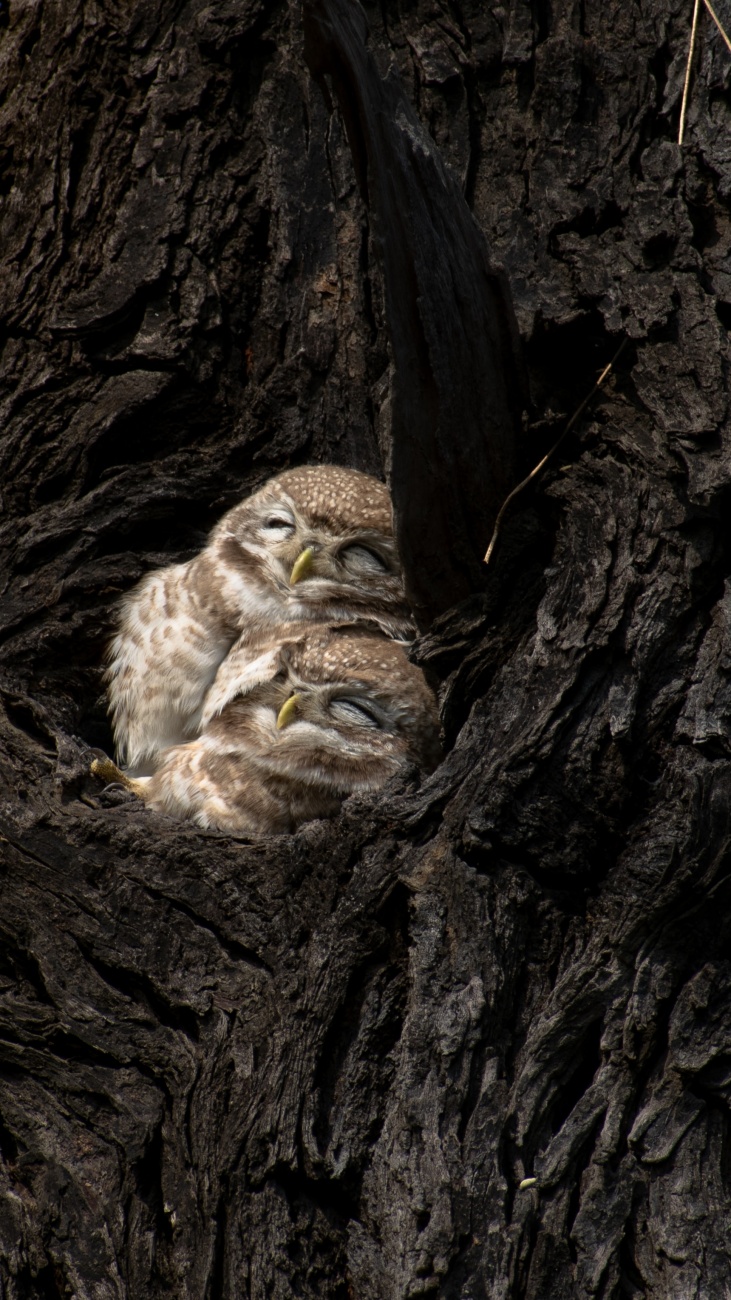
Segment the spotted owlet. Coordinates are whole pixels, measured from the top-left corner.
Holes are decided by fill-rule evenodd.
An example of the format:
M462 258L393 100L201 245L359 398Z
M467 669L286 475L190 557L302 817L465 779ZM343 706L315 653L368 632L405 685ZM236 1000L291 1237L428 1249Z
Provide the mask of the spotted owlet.
M226 680L208 700L199 738L167 750L155 775L124 782L152 808L206 827L234 833L289 833L306 820L334 815L349 793L374 791L410 762L430 772L440 757L436 701L420 670L409 662L401 646L364 628L296 625L283 630L279 639L261 653L255 674L244 652L235 650L242 672L238 678L232 661ZM113 780L116 770L107 762L95 765L98 774Z
M110 647L107 675L108 693L119 760L137 775L155 772L161 752L198 734L205 697L219 667L235 643L240 660L259 658L258 644L285 622L368 620L392 638L414 635L394 537L390 496L384 484L361 472L330 466L308 466L285 471L224 516L212 531L205 549L192 561L151 572L121 603L117 633Z

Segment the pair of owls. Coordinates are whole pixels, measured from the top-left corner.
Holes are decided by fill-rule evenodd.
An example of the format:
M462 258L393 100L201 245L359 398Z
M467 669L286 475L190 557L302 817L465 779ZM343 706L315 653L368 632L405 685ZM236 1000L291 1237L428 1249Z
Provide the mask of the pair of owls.
M124 599L106 673L118 755L129 771L124 781L154 809L231 833L289 832L306 820L334 814L347 794L375 790L409 762L431 771L440 757L435 699L419 669L409 662L399 641L414 635L395 543L389 492L379 481L356 471L326 466L309 466L286 471L225 515L215 527L204 550L190 562L152 572ZM108 768L97 765L98 775L114 775Z

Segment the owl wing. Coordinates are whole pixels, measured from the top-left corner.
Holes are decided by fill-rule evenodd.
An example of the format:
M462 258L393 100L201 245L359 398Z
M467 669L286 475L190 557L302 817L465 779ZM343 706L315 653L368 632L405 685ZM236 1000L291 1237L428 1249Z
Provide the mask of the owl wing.
M201 714L201 726L206 727L236 697L246 695L257 686L273 679L280 667L280 646L276 645L258 653L252 650L244 640L236 643L219 667L214 680L206 695Z
M233 635L203 619L188 587L189 563L156 571L144 579L122 602L117 633L111 644L106 678L118 758L137 774L154 771L161 751L188 740L198 729L205 696L233 640Z

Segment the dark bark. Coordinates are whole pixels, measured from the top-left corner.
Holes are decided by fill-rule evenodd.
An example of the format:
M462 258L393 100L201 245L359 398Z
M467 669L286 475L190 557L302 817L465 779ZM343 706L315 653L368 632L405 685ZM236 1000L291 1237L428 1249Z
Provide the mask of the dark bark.
M515 482L523 391L517 334L507 285L491 268L484 235L473 218L458 185L411 106L395 67L381 77L375 56L368 50L365 17L358 6L315 0L304 5L307 61L315 75L332 75L346 123L383 270L388 329L392 358L389 440L385 455L408 591L421 628L484 585L482 558L499 508Z
M728 52L704 17L684 150L674 144L692 7L646 3L368 6L369 44L338 60L294 5L70 2L0 7L2 79L2 515L0 883L0 1294L16 1300L74 1297L488 1297L717 1297L731 1289L728 1249L731 1046L730 743L728 324L731 318ZM438 619L416 653L441 681L449 753L429 781L406 780L292 836L247 844L166 821L88 777L89 745L110 746L99 671L115 599L151 566L190 555L219 513L281 465L329 459L378 473L389 454L412 588L424 607L441 608L445 581L475 593ZM377 107L409 100L432 141L421 159L445 184L428 183L420 215L456 233L436 243L445 268L470 253L475 301L509 355L507 317L496 319L486 258L506 269L526 351L534 415L519 452L526 464L543 454L626 332L631 340L616 375L542 480L514 506L481 592L472 557L487 540L509 458L475 441L490 425L488 370L451 388L439 369L456 336L432 343L425 322L452 311L480 356L479 320L421 271L406 222L390 239L388 182L407 187L421 173L392 173L398 142ZM434 481L410 462L420 430L445 458L444 511L433 507ZM428 519L439 553L420 564L417 524ZM396 290L409 256L418 287L406 302ZM500 399L514 412L513 379Z

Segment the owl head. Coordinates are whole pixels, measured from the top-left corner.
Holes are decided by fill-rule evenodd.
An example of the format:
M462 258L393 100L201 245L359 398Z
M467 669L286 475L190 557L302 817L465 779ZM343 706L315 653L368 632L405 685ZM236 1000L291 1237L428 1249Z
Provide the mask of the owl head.
M414 634L411 614L405 598L388 489L374 477L353 470L330 466L305 466L283 472L223 517L211 535L209 552L215 556L217 573L224 569L244 579L249 589L256 593L262 616L271 618L276 607L284 619L331 620L341 618L363 618L377 623L388 635L407 636ZM247 618L256 614L256 609L247 609Z
M363 627L317 625L290 629L282 641L261 656L256 670L238 680L230 673L228 688L209 709L205 732L217 738L224 750L231 743L245 749L260 774L287 782L306 798L308 791L316 804L318 793L341 796L378 788L402 767L412 762L427 772L433 770L440 758L439 723L435 698L420 669L410 663L400 645Z

